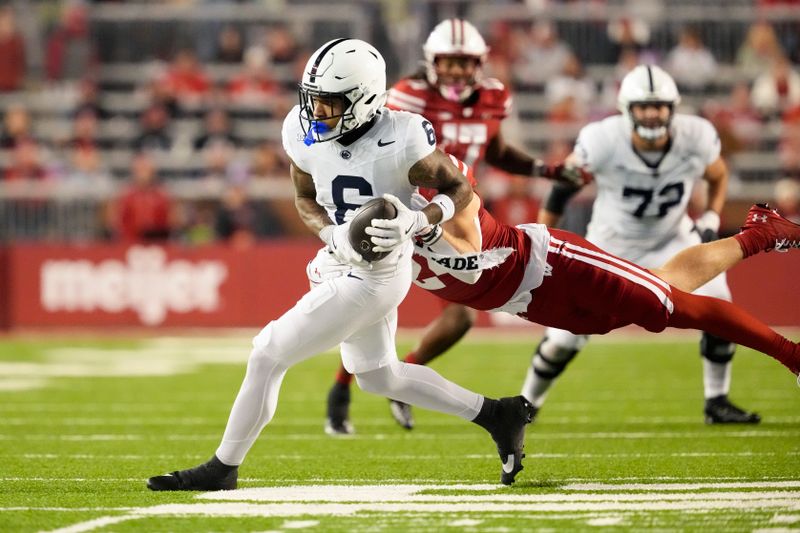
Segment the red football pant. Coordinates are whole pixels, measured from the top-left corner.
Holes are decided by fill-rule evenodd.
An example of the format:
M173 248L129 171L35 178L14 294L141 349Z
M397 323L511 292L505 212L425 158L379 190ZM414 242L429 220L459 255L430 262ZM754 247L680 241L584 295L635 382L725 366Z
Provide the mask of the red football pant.
M545 277L541 286L532 291L532 300L523 316L530 321L570 331L577 334L600 334L631 324L636 324L652 332L658 332L669 326L686 329L697 329L768 354L796 373L800 370L800 346L778 334L762 322L732 303L717 299L690 294L668 285L646 269L606 253L581 237L568 232L550 229L551 239L547 261L552 268L551 275Z

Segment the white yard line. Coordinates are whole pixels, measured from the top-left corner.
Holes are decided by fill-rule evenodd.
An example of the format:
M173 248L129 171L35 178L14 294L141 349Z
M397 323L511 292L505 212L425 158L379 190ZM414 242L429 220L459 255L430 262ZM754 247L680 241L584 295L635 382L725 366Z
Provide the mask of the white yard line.
M583 491L603 491L626 490L649 491L691 491L711 489L735 489L748 488L752 489L769 488L800 488L800 481L790 481L750 482L723 482L701 483L662 483L658 484L640 483L617 484L599 483L575 483L564 486L562 490Z
M53 530L53 532L66 533L81 533L98 529L111 525L140 518L140 516L133 514L135 515L111 516L98 518L70 526Z
M618 440L641 439L732 439L800 437L800 430L768 430L748 430L664 432L573 432L539 433L532 431L526 437L527 441L570 440ZM0 440L25 441L121 441L151 440L184 441L217 440L222 436L218 433L210 434L174 434L165 436L146 433L129 433L127 434L76 434L62 435L40 434L19 435L15 434L0 434ZM271 440L305 441L328 440L332 438L322 432L308 433L271 433L267 430ZM449 434L445 436L438 434L417 433L412 436L414 441L429 440L475 440L479 438L477 434ZM346 439L359 440L392 440L398 438L398 433L350 434Z
M748 451L746 452L690 452L604 453L526 453L527 458L538 460L626 458L671 457L688 458L729 457L751 457L800 456L800 451L778 452L762 452ZM90 461L103 460L128 460L137 461L157 459L170 460L202 459L206 458L206 454L168 454L152 455L130 454L88 454L20 453L18 454L0 454L0 457L13 457L36 460L86 460ZM372 453L370 459L442 461L443 454L376 454ZM299 453L295 454L277 454L265 453L262 457L266 460L301 460L318 459L329 455ZM487 460L494 459L497 455L490 453L484 454L448 454L448 458L457 458L471 460Z

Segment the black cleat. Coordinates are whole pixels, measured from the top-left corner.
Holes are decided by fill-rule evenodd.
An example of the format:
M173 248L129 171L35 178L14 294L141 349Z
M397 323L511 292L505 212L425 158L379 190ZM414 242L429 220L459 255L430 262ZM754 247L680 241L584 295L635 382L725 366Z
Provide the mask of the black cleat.
M761 421L761 417L756 413L746 411L731 403L726 395L721 395L713 398L706 399L704 411L706 424L756 424Z
M502 462L501 482L506 485L510 485L514 482L516 474L523 469L522 460L524 456L523 450L524 446L525 426L532 421L536 411L532 404L522 396L507 397L497 400L490 424L489 432L497 445L497 449Z
M413 429L415 424L412 411L411 405L398 401L389 399L389 401L391 414L395 421L402 427L408 430Z
M327 416L325 426L325 433L332 436L343 435L349 435L355 433L354 428L349 420L350 388L337 382L335 382L328 395L327 402Z
M155 491L204 491L233 490L237 488L238 466L225 466L215 455L211 460L196 467L149 478L147 484L148 489Z

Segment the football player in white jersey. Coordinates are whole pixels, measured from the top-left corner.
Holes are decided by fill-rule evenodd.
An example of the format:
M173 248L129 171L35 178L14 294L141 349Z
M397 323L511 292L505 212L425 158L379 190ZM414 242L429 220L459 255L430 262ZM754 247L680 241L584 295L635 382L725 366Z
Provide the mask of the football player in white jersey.
M411 404L462 417L484 427L494 439L503 464L500 481L510 485L521 468L524 427L532 419L532 406L521 396L495 400L481 396L444 379L430 368L399 362L395 350L397 308L410 287L412 275L412 236L430 225L444 222L473 201L471 185L453 162L436 148L435 133L429 122L419 115L385 109L386 77L384 60L375 48L362 40L343 38L327 42L309 58L299 90L300 104L290 111L282 126L283 145L291 160L290 173L295 186L297 210L305 223L327 245L318 253L333 256L347 274L321 280L294 307L267 325L254 339L245 377L233 406L224 435L214 457L199 466L148 479L148 487L153 490L215 490L236 488L239 465L276 410L280 385L289 367L340 344L342 361L362 389ZM349 223L356 209L369 200L382 195L394 204L399 213L393 220L372 220L380 251L391 252L379 261L367 263L348 240ZM406 206L419 185L441 191L423 211L412 211ZM480 243L471 243L469 249L480 250Z
M623 79L618 96L618 108L622 113L583 127L567 163L592 172L598 187L586 239L611 253L649 268L656 268L679 251L702 241L715 240L727 189L728 170L720 155L720 140L713 126L703 118L674 112L681 98L673 79L658 66L639 65ZM699 348L703 358L706 423L759 423L760 417L736 406L728 400L734 344L704 332ZM521 391L539 410L552 383L587 341L588 337L549 327L534 355ZM556 224L567 200L577 189L557 184L539 218L539 222L552 226ZM701 179L707 183L707 210L694 222L686 212L693 188ZM694 292L730 301L731 295L724 272Z

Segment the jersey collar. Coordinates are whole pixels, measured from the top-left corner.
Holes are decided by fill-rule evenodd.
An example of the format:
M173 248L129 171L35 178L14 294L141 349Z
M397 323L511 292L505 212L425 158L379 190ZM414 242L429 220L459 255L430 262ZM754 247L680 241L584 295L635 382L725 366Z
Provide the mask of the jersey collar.
M359 139L373 127L377 121L377 115L368 122L357 128L342 135L337 141L340 144L344 146L349 146Z

